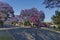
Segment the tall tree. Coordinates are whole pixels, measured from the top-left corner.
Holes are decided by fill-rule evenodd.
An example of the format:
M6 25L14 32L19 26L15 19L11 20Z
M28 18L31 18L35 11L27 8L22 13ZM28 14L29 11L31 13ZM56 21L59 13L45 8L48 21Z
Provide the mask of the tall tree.
M26 9L21 11L20 17L21 17L26 20L29 20L29 22L33 22L34 24L39 25L40 23L40 22L44 21L45 15L43 11L40 11L35 8L30 8L32 9Z
M30 8L32 9L26 9L21 11L20 17L23 17L25 19L30 19L31 16L37 16L39 19L39 21L43 21L45 17L45 15L43 11L40 11L35 8Z
M60 11L55 11L55 15L53 15L52 19L55 24L59 26L60 24Z
M14 16L14 12L12 7L8 4L3 2L0 2L0 20L1 22L6 21L9 17L13 17Z
M9 17L13 17L14 16L14 12L12 7L8 4L3 2L0 2L0 20L5 19L3 21L7 19Z

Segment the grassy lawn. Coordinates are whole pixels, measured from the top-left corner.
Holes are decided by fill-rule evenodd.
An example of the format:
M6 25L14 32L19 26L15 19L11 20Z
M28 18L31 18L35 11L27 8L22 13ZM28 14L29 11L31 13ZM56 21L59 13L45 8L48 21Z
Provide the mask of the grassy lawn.
M60 29L55 29L53 30L60 31Z
M60 29L56 28L50 28L50 29L58 31L60 31Z
M51 30L54 31L52 30L59 31L60 33L60 29L58 28L42 28L47 30Z
M0 40L12 40L14 39L10 36L0 36Z
M0 40L13 40L13 38L7 31L1 30L0 31Z

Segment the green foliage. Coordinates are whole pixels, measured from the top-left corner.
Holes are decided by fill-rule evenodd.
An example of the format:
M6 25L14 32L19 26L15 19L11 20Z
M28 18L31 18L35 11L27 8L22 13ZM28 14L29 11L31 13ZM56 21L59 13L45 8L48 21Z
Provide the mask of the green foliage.
M60 26L60 11L55 11L55 15L53 15L52 20L54 23L60 27L59 24Z
M13 38L9 36L0 36L0 40L13 40Z
M0 26L3 27L3 21L0 20Z
M29 26L30 24L29 20L26 20L24 23L24 25Z
M59 30L60 28L60 23L58 26Z

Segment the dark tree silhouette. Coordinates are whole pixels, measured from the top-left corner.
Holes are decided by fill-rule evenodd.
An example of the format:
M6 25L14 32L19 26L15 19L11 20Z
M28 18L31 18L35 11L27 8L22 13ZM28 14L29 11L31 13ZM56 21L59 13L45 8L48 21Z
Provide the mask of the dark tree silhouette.
M46 6L46 8L49 8L60 7L60 0L44 0L44 2L43 2Z

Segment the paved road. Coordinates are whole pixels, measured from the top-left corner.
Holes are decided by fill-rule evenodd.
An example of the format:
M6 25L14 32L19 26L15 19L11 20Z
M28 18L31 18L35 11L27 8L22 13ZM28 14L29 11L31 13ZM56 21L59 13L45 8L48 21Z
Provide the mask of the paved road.
M8 31L15 39L16 40L60 40L60 33L57 33L52 31L40 29L32 28L20 28L16 29L8 30Z
M40 29L32 28L15 28L17 29L12 29L6 30L8 34L9 33L14 39L15 40L60 40L60 33L57 33L52 31ZM0 33L1 35L1 31ZM5 34L6 34L6 33L5 32Z

